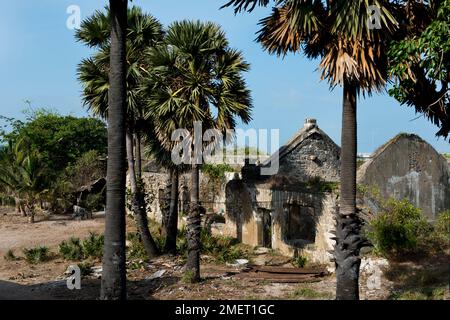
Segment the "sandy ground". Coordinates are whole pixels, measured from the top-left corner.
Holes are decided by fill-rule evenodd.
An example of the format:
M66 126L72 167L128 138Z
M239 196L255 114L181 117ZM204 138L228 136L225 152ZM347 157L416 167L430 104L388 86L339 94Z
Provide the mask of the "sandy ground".
M60 242L73 236L81 238L89 235L89 232L103 233L104 229L104 218L98 218L91 220L75 221L66 216L56 216L46 217L37 215L35 224L27 224L27 218L14 213L8 208L0 208L0 255L2 256L10 249L15 251L30 247L34 247L40 245L44 245L50 248L56 247Z
M53 216L49 218L38 216L35 224L28 224L26 219L15 213L10 208L0 208L0 299L98 299L100 290L100 280L98 274L82 278L82 290L67 290L65 271L73 262L63 260L57 253L59 243L71 237L85 238L90 232L103 233L104 219L98 218L91 220L75 221L63 216ZM314 288L322 292L317 298L332 298L334 289L334 278L330 277L319 283L303 284L284 284L257 282L244 279L236 279L232 276L240 271L234 267L215 263L208 256L203 256L201 266L203 281L198 284L186 284L183 280L183 272L184 261L179 257L162 256L148 263L142 264L138 267L130 265L127 271L129 299L291 299L296 298L292 294L298 288ZM45 244L50 249L52 257L49 261L37 264L30 264L23 259L22 249ZM259 256L254 260L262 265L267 261L282 263L290 259L276 255L274 256ZM14 261L7 261L3 256L10 248L19 259ZM164 276L152 279L153 273L164 270ZM128 220L128 232L134 229L133 222ZM93 261L95 267L101 267L101 261Z
M83 277L81 290L71 290L67 289L65 272L69 266L78 263L63 260L58 254L58 243L71 237L85 238L90 232L103 233L104 225L104 218L96 218L92 220L74 221L67 217L56 216L44 219L40 216L35 224L28 224L26 219L16 214L10 209L0 208L0 299L68 299L73 300L98 299L100 294L100 274L95 274ZM211 299L217 300L240 299L246 300L259 299L334 299L335 295L336 282L334 274L323 278L320 282L287 284L279 283L269 283L263 280L255 281L250 279L234 277L240 270L228 265L215 263L209 256L202 256L201 267L202 281L197 284L187 284L183 281L184 271L184 260L180 257L163 256L146 263L139 261L127 261L128 299ZM402 291L406 288L444 283L448 281L448 260L444 254L440 259L427 261L423 265L413 264L398 264L383 278L381 288L374 290L368 290L367 279L363 274L360 279L361 299L386 299L395 291ZM22 249L38 245L48 246L51 252L51 260L42 263L30 264L23 259ZM262 265L267 264L285 266L289 266L289 258L270 252L252 257L252 263ZM4 255L11 248L19 259L13 261L5 260ZM135 231L134 223L130 218L127 222L127 231ZM92 261L94 267L101 268L101 260ZM159 277L154 277L155 272L164 273Z

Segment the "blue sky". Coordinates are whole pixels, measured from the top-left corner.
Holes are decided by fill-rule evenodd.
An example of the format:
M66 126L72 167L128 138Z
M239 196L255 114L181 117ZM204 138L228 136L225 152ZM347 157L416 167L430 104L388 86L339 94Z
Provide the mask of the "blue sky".
M144 10L154 15L165 25L179 19L196 19L213 21L220 24L226 32L232 46L241 50L252 68L247 77L254 101L253 120L249 126L258 129L280 129L281 144L286 142L303 124L305 118L316 118L320 127L324 130L339 144L340 137L342 93L340 88L330 91L327 82L318 80L317 61L309 61L300 55L290 55L283 59L268 54L254 41L258 20L268 13L270 9L258 9L252 14L235 15L231 9L217 10L227 0L166 0L162 1L134 0L133 5L141 6ZM107 0L16 0L0 2L0 115L22 118L21 111L26 108L25 100L29 100L34 107L50 107L64 114L87 115L81 103L80 93L81 87L76 78L76 67L80 60L90 54L89 50L73 40L74 31L66 28L66 21L69 16L66 11L70 5L79 5L83 19L104 6ZM358 152L370 152L400 132L416 133L430 143L440 152L450 152L450 143L435 137L436 127L423 118L418 119L413 110L399 104L386 94L373 96L359 101Z

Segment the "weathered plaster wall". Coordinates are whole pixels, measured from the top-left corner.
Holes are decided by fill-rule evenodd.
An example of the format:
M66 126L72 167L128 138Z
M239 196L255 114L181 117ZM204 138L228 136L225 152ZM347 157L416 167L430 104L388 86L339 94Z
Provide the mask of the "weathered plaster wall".
M227 206L225 216L226 224L214 224L213 233L231 236L241 239L243 243L253 246L263 246L263 212L270 212L271 218L271 247L288 256L301 255L308 257L309 261L326 264L330 264L330 254L327 252L333 248L332 232L335 227L334 215L337 203L337 195L330 193L320 193L316 194L272 189L267 184L251 184L238 180L229 182L227 189ZM314 230L310 230L315 236L313 241L292 240L288 239L286 230L289 226L289 212L288 207L293 204L314 208ZM236 216L236 212L242 215Z
M422 209L423 214L430 219L435 219L438 213L450 208L450 174L449 165L442 155L438 153L426 142L416 135L408 134L401 134L393 139L381 148L375 153L373 158L363 165L358 172L358 183L372 187L375 186L380 190L381 195L385 198L393 197L397 199L401 199L406 198L416 206Z

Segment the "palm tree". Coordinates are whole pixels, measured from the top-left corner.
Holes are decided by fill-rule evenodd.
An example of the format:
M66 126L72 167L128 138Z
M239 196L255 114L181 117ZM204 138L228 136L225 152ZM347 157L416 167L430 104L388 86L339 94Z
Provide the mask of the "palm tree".
M4 190L10 196L20 199L24 206L23 209L26 216L28 216L28 223L35 223L35 207L38 202L43 199L48 190L47 189L49 172L43 161L38 153L29 149L25 140L20 140L14 143L10 142L5 147L0 150L0 190Z
M170 202L167 214L167 218L163 216L163 226L165 230L165 241L163 250L164 252L172 255L176 254L176 241L178 229L178 203L179 195L178 191L179 187L179 175L189 169L186 165L178 165L174 164L171 158L171 151L175 145L174 143L170 148L165 147L163 143L158 139L154 127L154 123L159 119L149 118L147 126L143 126L143 133L145 144L145 154L150 158L154 158L158 164L169 172L169 177L168 181L170 185ZM170 141L170 133L168 132L165 141Z
M125 164L126 154L125 138L126 132L127 90L126 84L127 66L126 59L127 19L128 0L110 0L110 49L108 107L108 149L107 172L107 189L104 254L103 259L103 269L101 283L101 298L107 300L126 299L126 276L125 235L126 231L125 214L125 198L126 168Z
M154 48L149 51L149 63L152 67L152 74L144 89L147 93L149 114L158 120L155 124L156 135L169 151L174 142L168 140L175 129L187 129L190 133L190 145L192 150L201 149L201 145L195 145L194 137L194 126L197 121L201 122L203 132L211 128L222 130L234 128L236 115L245 123L250 121L251 100L249 91L241 74L247 71L249 66L244 60L241 53L230 48L224 33L215 24L189 21L174 22L168 29L164 46ZM191 152L189 164L191 165L191 205L187 225L188 251L187 270L193 282L200 280L200 267L199 263L201 222L199 196L199 170L201 163L197 162L195 152ZM211 108L215 109L214 116Z
M126 77L127 96L126 121L126 150L128 162L128 171L130 182L132 211L133 211L143 244L150 259L160 253L149 231L144 193L141 181L141 133L144 120L143 115L142 97L139 89L142 81L148 72L148 67L142 59L142 52L159 42L163 36L162 26L154 17L143 13L140 8L133 7L128 10L127 44L126 61L128 66ZM97 11L94 15L83 22L76 35L78 40L99 50L94 56L81 62L78 69L79 78L84 87L83 96L84 102L95 115L108 118L108 95L110 87L108 72L110 68L110 38L107 31L110 27L109 18L110 12L105 13ZM135 144L134 135L137 139Z
M374 90L380 91L384 88L387 78L386 48L389 37L396 28L397 24L388 1L378 0L369 1L353 0L329 0L325 2L318 0L281 0L276 2L271 15L260 21L261 28L257 39L269 53L284 55L290 52L303 52L308 59L321 58L319 68L322 72L322 79L327 79L332 89L338 85L343 87L343 107L341 145L341 169L340 208L337 217L334 258L336 265L337 286L336 291L336 299L359 299L358 283L360 262L359 251L364 242L360 234L360 221L356 212L356 193L357 111L357 96L361 92L370 94ZM234 6L236 11L251 11L257 6L268 6L270 0L231 0L224 6ZM371 16L370 3L379 9L381 29L370 29Z

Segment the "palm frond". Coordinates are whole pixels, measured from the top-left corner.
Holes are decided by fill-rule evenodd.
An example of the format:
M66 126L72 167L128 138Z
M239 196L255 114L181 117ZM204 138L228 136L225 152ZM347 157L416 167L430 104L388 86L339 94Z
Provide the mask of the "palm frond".
M238 12L245 11L250 12L252 11L258 6L266 7L270 2L270 0L231 0L222 6L221 9L226 7L230 7L231 6L235 8L235 13L240 13Z

